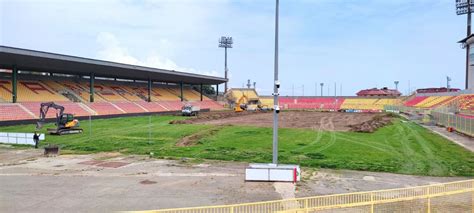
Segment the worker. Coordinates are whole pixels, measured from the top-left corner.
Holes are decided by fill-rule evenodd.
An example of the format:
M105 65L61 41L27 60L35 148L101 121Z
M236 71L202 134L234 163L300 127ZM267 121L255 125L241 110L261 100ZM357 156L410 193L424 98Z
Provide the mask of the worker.
M35 145L36 150L38 147L39 141L39 137L40 135L35 131L33 138Z

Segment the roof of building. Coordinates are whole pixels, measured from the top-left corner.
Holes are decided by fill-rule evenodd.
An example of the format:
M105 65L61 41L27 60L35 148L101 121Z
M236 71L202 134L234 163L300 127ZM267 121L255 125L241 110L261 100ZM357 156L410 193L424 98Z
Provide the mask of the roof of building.
M188 84L220 84L228 81L224 78L176 71L119 63L107 61L72 56L25 49L4 46L0 46L0 68L11 69L15 66L20 70L67 74L76 75L82 75L86 76L92 73L97 77L121 78L139 80L146 80L150 79L154 81L174 83L178 83L182 82Z
M393 89L383 88L380 89L374 88L370 89L368 89L362 90L357 93L358 96L399 96L402 94L398 91Z

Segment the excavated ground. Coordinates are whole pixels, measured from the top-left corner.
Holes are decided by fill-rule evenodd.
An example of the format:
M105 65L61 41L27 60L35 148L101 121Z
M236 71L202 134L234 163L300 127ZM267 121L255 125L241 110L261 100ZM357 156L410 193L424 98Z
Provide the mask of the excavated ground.
M329 126L332 128L325 128L323 130L336 131L374 132L378 128L382 127L390 123L391 119L389 115L382 113L350 113L328 112L298 111L284 111L279 114L279 127L284 128L302 128L319 129L322 127ZM270 112L243 112L237 113L230 111L224 112L216 112L202 113L198 116L187 120L172 121L173 124L202 124L225 125L242 125L247 126L270 127L273 125L273 114Z

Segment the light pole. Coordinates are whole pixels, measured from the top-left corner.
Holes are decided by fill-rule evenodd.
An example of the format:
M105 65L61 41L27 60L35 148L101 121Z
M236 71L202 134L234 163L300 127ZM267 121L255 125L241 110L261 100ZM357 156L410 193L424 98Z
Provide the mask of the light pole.
M323 95L323 89L324 83L320 83L321 89L321 98Z
M394 81L395 87L398 92L398 87L399 81Z
M219 40L219 47L225 49L225 79L228 79L228 75L227 58L227 48L232 48L233 42L233 41L232 37L230 37L222 36ZM228 83L226 80L225 84L224 93L226 93L228 89Z
M273 92L274 99L273 122L273 156L272 163L276 165L278 164L278 114L280 110L279 107L278 96L279 98L279 91L280 83L278 77L278 44L279 10L279 0L276 0L275 24L275 36L274 69L274 94Z
M286 165L278 164L278 115L280 111L279 104L279 93L280 83L278 77L278 27L279 5L279 0L276 0L275 30L275 41L274 64L274 89L272 94L274 99L273 122L273 156L271 164L251 164L246 168L245 177L245 181L291 181L295 183L300 180L300 176L301 172L299 165Z
M447 92L451 91L450 90L450 82L452 79L448 76L446 76L447 84Z

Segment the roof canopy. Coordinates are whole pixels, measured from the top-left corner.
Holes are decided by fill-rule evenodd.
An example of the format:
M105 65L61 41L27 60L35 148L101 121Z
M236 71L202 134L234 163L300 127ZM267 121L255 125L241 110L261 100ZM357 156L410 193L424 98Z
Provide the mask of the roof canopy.
M85 58L58 54L38 51L17 48L4 46L0 46L0 68L11 69L15 66L20 70L35 71L66 74L77 75L90 75L92 72L97 77L121 78L126 79L159 81L160 82L178 83L182 82L188 84L220 84L228 81L225 78L189 73L133 65Z

